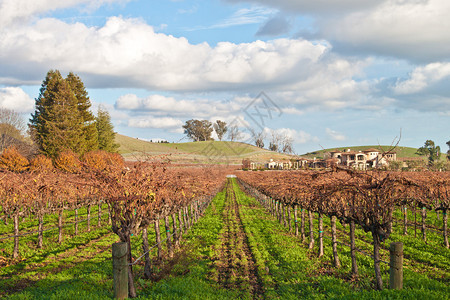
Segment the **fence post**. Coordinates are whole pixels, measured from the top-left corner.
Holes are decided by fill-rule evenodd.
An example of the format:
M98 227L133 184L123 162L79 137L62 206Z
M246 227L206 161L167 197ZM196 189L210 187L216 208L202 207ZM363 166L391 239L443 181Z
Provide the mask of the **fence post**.
M128 298L128 264L127 255L128 249L126 241L112 244L113 271L113 278L114 298L119 299L124 299Z
M390 244L390 280L389 289L403 289L403 244L400 242L395 242Z

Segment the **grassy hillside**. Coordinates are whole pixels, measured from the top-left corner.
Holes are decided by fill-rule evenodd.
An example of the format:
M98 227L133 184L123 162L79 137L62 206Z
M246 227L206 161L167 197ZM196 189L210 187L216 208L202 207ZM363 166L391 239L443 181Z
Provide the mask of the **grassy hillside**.
M119 153L123 155L127 160L142 160L149 156L167 155L169 159L176 163L221 163L240 164L243 159L249 159L253 161L265 162L270 159L279 160L289 160L292 156L274 152L241 142L219 141L186 142L182 143L154 143L141 140L118 134L116 136L116 142L120 144ZM350 149L354 151L361 151L370 148L380 149L379 145L370 145L368 146L357 146L332 148L310 152L300 156L311 159L315 157L319 159L324 157L324 153L336 150L346 151L346 149ZM394 150L399 158L421 157L416 154L417 148L399 146ZM386 151L392 148L382 144L381 148ZM442 159L445 159L445 154L442 154Z
M338 149L336 150L346 151L346 149L350 149L353 151L362 151L371 148L380 149L380 146L376 145L376 146L372 145L370 146L355 146L347 147L331 148L307 153L301 156L303 156L308 158L312 158L314 157L319 158L323 158L324 154L324 153L332 151ZM398 159L399 158L410 157L420 157L420 156L416 154L417 148L407 147L402 147L398 146L394 150L397 154ZM385 151L391 149L391 146L382 145L381 148Z
M240 164L243 159L249 159L255 161L266 161L270 159L281 160L292 158L291 156L282 154L259 148L255 146L239 142L221 141L211 141L176 143L153 143L118 134L116 136L116 142L120 144L119 153L129 160L138 160L143 159L147 156L167 155L169 159L177 163L223 163Z

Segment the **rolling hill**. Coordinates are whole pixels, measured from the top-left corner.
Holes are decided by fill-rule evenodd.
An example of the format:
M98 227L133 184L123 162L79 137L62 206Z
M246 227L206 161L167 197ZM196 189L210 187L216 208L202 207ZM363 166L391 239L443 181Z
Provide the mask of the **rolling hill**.
M119 134L116 134L116 142L120 144L119 153L123 155L126 160L143 160L149 157L158 156L165 156L175 163L182 163L203 164L208 163L231 164L241 164L243 159L249 159L253 161L265 162L271 159L278 160L288 160L298 156L286 155L260 148L246 143L226 141L208 141L194 142L172 143L154 143L138 139ZM360 151L370 148L382 149L386 151L393 147L385 145L370 145L368 146L354 146L324 149L306 153L299 156L310 159L316 158L319 159L323 158L325 153L338 149L342 151L348 149L355 151ZM427 158L416 154L417 148L397 146L394 151L397 153L397 158ZM445 154L441 154L445 160Z
M142 160L150 156L166 156L175 163L194 163L198 164L207 163L241 164L243 159L247 159L264 162L270 159L279 160L288 160L293 156L278 153L257 147L246 143L226 141L208 141L175 143L155 143L133 138L120 134L116 134L116 142L120 144L119 153L123 155L126 160Z

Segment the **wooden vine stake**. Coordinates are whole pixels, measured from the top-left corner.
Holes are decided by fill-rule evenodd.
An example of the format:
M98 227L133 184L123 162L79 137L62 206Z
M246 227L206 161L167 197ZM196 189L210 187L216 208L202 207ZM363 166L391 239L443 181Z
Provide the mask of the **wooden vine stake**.
M120 242L112 244L113 271L114 299L124 299L128 298L128 264L127 255L128 251L126 242Z
M390 289L403 289L403 244L400 242L394 242L396 243L391 243L390 248L390 286L389 284Z
M164 221L166 233L167 246L170 258L174 258L173 257L174 252L173 247L170 230L170 223L169 216L165 216L164 219Z
M161 262L162 260L162 247L160 229L160 223L159 218L157 218L154 224L155 232L155 238L157 246L157 253L158 261Z
M299 234L298 220L297 213L297 205L294 205L294 214L295 230L295 236L298 236Z
M14 214L13 218L14 222L14 244L13 257L14 259L18 257L19 255L19 218L18 214Z

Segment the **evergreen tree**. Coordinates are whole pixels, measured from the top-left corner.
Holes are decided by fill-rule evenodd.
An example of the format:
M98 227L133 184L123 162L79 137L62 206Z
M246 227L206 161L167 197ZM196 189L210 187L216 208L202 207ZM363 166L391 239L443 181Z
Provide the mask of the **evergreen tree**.
M435 145L434 141L430 140L427 140L424 145L424 146L419 148L416 153L420 155L424 155L428 157L428 162L429 166L433 166L433 164L439 160L440 156L440 151L441 153L440 147Z
M86 152L98 149L98 136L95 122L95 118L94 114L90 111L91 103L88 94L80 77L70 72L66 79L77 100L77 107L83 122L83 135L85 139L84 151Z
M96 118L96 127L98 134L98 141L99 149L110 152L116 152L120 145L115 143L115 134L113 126L111 122L110 116L107 110L104 109L100 106L98 109L98 114Z
M448 145L449 149L447 152L447 158L450 162L450 139L446 144Z
M95 125L89 115L90 102L81 80L76 76L72 74L66 79L63 78L58 70L50 70L42 84L39 96L35 102L35 113L33 114L29 124L31 135L42 152L52 157L56 157L61 151L68 149L76 153L81 154L89 150L96 149L97 142L95 134L92 134L91 124Z

